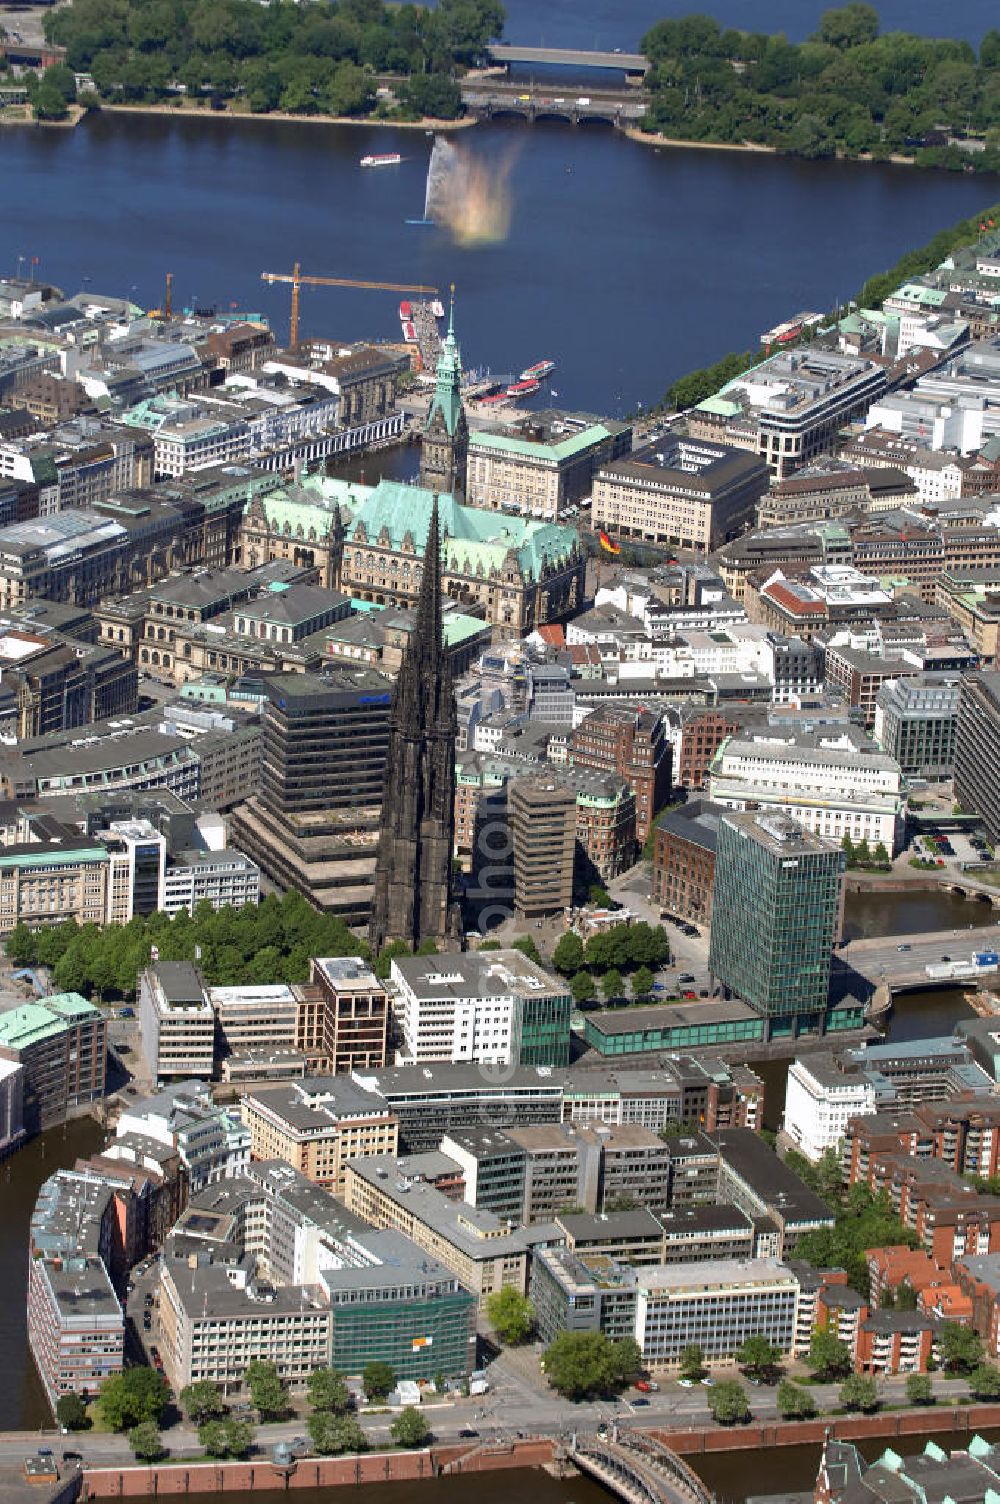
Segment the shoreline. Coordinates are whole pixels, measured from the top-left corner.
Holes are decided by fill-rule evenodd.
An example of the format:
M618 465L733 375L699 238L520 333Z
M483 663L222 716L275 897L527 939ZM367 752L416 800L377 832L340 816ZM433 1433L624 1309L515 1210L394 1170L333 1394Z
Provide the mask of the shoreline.
M793 160L806 160L788 152L782 152L780 148L761 143L741 142L696 141L653 134L631 125L623 131L629 140L645 145L660 148L725 151L786 156ZM913 157L895 153L880 163L869 153L851 156L838 152L830 160L854 162L864 164L916 166L916 161Z
M226 109L220 110L190 108L162 102L153 104L103 104L91 111L77 104L69 107L71 117L58 121L0 117L0 125L38 127L74 128L88 115L130 115L231 122L244 121L259 123L291 123L318 126L349 126L393 129L436 134L440 132L465 129L480 123L475 116L467 116L454 120L441 120L429 116L416 121L404 121L372 117L338 116L273 111L258 113Z
M81 1498L88 1500L186 1494L218 1494L283 1488L287 1491L403 1481L418 1481L496 1471L563 1467L564 1453L558 1437L542 1435L504 1443L432 1443L420 1451L382 1450L339 1456L302 1458L290 1465L274 1463L265 1456L243 1461L185 1460L83 1467ZM820 1446L829 1435L853 1443L877 1438L889 1441L937 1434L964 1442L976 1432L1000 1426L1000 1403L919 1407L874 1413L823 1416L809 1421L753 1421L741 1426L704 1426L682 1431L655 1425L636 1427L666 1444L679 1456L692 1460L704 1455L806 1445Z

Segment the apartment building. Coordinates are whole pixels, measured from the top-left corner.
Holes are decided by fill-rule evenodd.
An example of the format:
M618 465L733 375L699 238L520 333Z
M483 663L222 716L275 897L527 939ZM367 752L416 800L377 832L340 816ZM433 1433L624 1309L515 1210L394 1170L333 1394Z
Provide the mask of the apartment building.
M518 915L526 920L556 913L572 906L576 846L577 802L570 787L543 775L512 779L507 792L509 819L514 849L514 902Z
M649 448L600 467L594 479L592 511L593 526L605 528L612 536L686 548L705 554L752 524L758 502L767 488L770 473L764 461L739 449L689 438L673 436L661 439Z
M562 1114L564 1072L545 1067L507 1067L499 1072L482 1070L479 1066L441 1062L371 1071L355 1071L352 1078L367 1090L376 1093L399 1122L400 1142L409 1154L437 1149L443 1135L456 1128L467 1128L478 1124L506 1128L513 1125L558 1122Z
M309 1180L344 1195L346 1161L363 1157L394 1155L398 1150L399 1124L380 1097L361 1088L349 1076L312 1077L280 1086L256 1086L248 1089L241 1102L242 1121L250 1133L251 1154L255 1160L284 1160Z
M873 738L880 748L896 761L907 778L943 779L952 775L955 761L960 703L961 680L958 674L930 673L913 679L893 678L884 683L876 694L873 727Z
M63 993L0 1011L0 1060L20 1067L24 1129L30 1134L63 1122L79 1108L103 1099L106 1085L106 1021L102 1011L75 993Z
M545 1222L574 1207L590 1213L616 1209L620 1202L637 1203L656 1211L664 1211L669 1203L670 1153L668 1146L650 1129L634 1124L564 1124L509 1128L506 1137L525 1153L524 1198L521 1219L526 1223Z
M116 1140L107 1151L118 1155L117 1141L125 1141L131 1155L137 1139L149 1141L178 1156L189 1192L194 1195L209 1185L232 1178L245 1170L250 1158L250 1134L235 1111L215 1104L208 1083L191 1080L165 1089L149 1097L130 1100L117 1121Z
M768 1216L777 1226L780 1233L779 1258L793 1252L796 1241L806 1233L834 1226L834 1219L829 1207L785 1164L779 1160L759 1136L749 1130L737 1128L719 1131L709 1136L718 1149L720 1164L719 1200L734 1203L751 1217Z

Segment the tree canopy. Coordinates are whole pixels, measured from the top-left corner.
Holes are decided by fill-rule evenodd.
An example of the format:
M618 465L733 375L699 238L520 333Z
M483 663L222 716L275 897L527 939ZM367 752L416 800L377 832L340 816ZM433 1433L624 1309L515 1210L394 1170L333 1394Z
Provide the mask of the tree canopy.
M106 1425L117 1431L128 1430L145 1422L151 1423L155 1428L159 1423L168 1398L168 1391L164 1379L150 1367L137 1366L112 1376L103 1383L100 1396L101 1411Z
M599 1332L561 1332L547 1349L544 1355L546 1377L553 1388L566 1398L575 1400L611 1395L621 1388L633 1374L641 1369L641 1354L634 1339L613 1340Z
M967 42L893 32L881 34L877 12L868 4L851 3L825 12L814 35L800 44L790 43L784 35L723 28L708 15L658 21L646 34L641 45L652 66L646 80L652 96L645 128L675 139L758 144L808 158L870 156L883 161L903 152L923 165L995 171L1000 164L1000 148L990 134L1000 123L1000 34L988 32L977 54ZM986 150L969 151L954 143L977 138Z
M382 0L314 0L310 5L258 5L255 0L74 0L45 17L47 39L65 47L69 69L90 72L99 93L109 101L154 101L182 91L195 96L233 97L256 114L276 109L307 114L360 115L376 108L375 75L394 74L407 81L399 91L403 114L439 114L446 119L462 112L461 98L453 77L455 71L480 62L490 41L502 34L506 14L497 0L441 0L433 7L389 4ZM49 90L49 103L55 105L56 89Z
M410 1406L403 1408L390 1425L390 1433L397 1444L402 1447L418 1447L426 1444L430 1437L430 1429L424 1417L417 1408Z
M861 1294L869 1293L869 1277L865 1254L867 1249L894 1245L917 1246L917 1235L895 1217L885 1192L876 1197L865 1185L855 1185L848 1191L844 1205L837 1209L834 1229L822 1229L805 1234L796 1244L796 1256L817 1268L846 1268L850 1285Z
M392 1391L395 1385L395 1375L391 1366L382 1360L371 1360L365 1365L362 1376L362 1382L365 1395L370 1399L385 1399Z
M134 997L138 974L148 965L153 945L162 960L195 960L211 985L308 981L311 956L358 955L370 960L368 944L354 935L339 917L314 910L299 893L290 892L279 898L270 894L258 905L214 909L206 902L196 906L193 917L184 910L172 916L159 911L147 917L136 917L124 925L80 925L71 921L35 930L19 923L5 940L5 954L16 966L43 965L51 967L59 990Z
M487 1313L489 1320L501 1342L508 1346L518 1344L527 1340L534 1328L535 1320L534 1310L530 1301L513 1286L507 1285L490 1294L487 1301Z

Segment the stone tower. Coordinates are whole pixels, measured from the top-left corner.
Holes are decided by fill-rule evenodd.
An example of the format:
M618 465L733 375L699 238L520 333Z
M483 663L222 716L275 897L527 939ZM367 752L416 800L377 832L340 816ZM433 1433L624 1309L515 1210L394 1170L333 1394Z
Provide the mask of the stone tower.
M425 550L415 625L403 657L392 699L386 774L369 936L373 951L380 951L388 941L401 940L414 948L427 939L438 941L459 936L458 911L450 896L454 832L455 748L457 717L450 666L442 647L441 558L437 499L435 495Z
M448 331L443 343L436 371L436 386L422 435L420 485L437 493L464 495L468 444L468 428L461 395L461 356L454 330L454 289L452 289Z

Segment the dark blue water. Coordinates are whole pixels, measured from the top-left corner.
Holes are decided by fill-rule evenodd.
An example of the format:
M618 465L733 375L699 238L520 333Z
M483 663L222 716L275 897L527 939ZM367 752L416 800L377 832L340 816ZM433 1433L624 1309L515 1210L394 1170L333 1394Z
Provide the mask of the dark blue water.
M406 228L403 219L421 210L429 142L422 134L312 124L120 116L94 117L75 130L7 128L0 135L0 272L14 271L18 256L40 256L42 273L64 287L130 295L148 306L161 302L164 272L174 272L175 305L212 304L264 310L285 337L289 294L261 283L262 270L289 271L295 259L310 273L458 287L458 323L466 364L513 372L543 357L557 359L556 401L616 415L657 399L672 378L733 348L747 348L772 323L803 308L826 309L854 294L864 279L946 225L1000 198L1000 180L848 163L810 163L742 153L649 148L598 126L494 124L460 132L462 145L490 163L511 154L512 225L506 243L473 250L456 248L441 230ZM307 289L303 295L303 330L342 338L398 338L397 297L383 293ZM394 149L407 157L400 168L363 171L356 164L364 151Z
M770 32L783 31L791 41L801 41L816 30L822 12L831 7L823 0L677 0L504 0L507 12L506 40L522 44L590 48L635 48L644 32L659 19L701 12L715 17L722 26ZM885 0L876 4L883 31L904 30L931 36L953 36L978 44L985 32L1000 23L995 0Z

